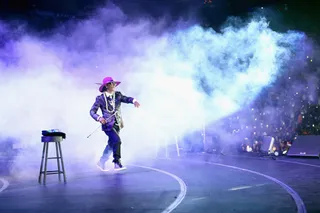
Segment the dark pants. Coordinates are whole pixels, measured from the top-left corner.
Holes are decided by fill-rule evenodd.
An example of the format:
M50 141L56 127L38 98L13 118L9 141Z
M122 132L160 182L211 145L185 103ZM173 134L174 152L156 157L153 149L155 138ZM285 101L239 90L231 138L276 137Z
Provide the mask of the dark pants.
M105 163L109 158L112 152L113 154L113 162L115 163L119 162L119 161L121 157L121 140L119 134L120 130L118 126L115 125L112 130L108 131L105 131L105 133L108 137L108 143L103 152L103 154L100 160L101 163Z

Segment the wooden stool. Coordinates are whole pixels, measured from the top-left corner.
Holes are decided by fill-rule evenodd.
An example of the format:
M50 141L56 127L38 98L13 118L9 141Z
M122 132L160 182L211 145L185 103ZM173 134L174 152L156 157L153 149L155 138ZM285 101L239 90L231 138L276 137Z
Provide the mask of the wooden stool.
M38 182L41 184L42 175L43 173L43 183L45 186L46 182L46 175L49 175L58 174L59 181L61 181L61 174L63 174L65 184L66 182L66 177L63 158L62 155L61 145L60 142L62 142L65 137L65 133L59 132L48 132L44 133L44 131L41 140L43 143L43 149L41 163ZM57 164L58 170L48 171L47 172L47 167L48 159L55 159L57 160ZM54 157L48 157L49 143L55 143L56 151L56 156Z

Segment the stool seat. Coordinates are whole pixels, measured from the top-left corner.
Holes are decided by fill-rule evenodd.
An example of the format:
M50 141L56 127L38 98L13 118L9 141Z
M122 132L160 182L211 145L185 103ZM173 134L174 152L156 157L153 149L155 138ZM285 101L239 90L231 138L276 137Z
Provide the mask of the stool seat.
M42 136L60 136L64 139L66 139L66 133L58 131L43 130L42 131Z
M41 142L61 142L63 141L63 137L61 136L42 136L41 138Z
M61 145L60 143L66 138L66 134L62 132L56 131L47 130L43 130L42 133L41 141L43 144L42 158L40 167L39 178L38 182L41 183L42 177L43 174L43 183L46 184L46 176L49 175L58 174L59 180L60 182L61 180L61 174L63 174L65 184L66 182L66 177L63 159L62 154ZM48 171L47 168L47 164L49 159L56 159L57 163L58 170ZM56 152L56 156L52 157L48 157L49 150L49 144L51 143L55 143Z

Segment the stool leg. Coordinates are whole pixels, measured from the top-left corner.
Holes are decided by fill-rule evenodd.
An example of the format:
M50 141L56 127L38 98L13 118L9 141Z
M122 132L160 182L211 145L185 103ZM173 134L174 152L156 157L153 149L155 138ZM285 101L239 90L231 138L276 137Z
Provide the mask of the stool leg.
M45 153L45 146L46 148L45 143L43 143L43 148L41 162L39 176L38 181L40 185L41 183L41 179L43 171L41 170L43 170L43 166Z
M64 182L66 183L66 175L65 171L63 158L62 153L61 146L60 142L58 142L58 146L60 154L61 164L63 174L64 178Z
M47 169L48 155L48 151L49 143L45 142L46 146L45 154L45 158L44 173L44 179L43 182L45 186L46 183Z
M61 182L61 176L60 163L60 159L59 161L60 157L58 150L58 142L55 142L56 152L57 161L58 173L59 182Z

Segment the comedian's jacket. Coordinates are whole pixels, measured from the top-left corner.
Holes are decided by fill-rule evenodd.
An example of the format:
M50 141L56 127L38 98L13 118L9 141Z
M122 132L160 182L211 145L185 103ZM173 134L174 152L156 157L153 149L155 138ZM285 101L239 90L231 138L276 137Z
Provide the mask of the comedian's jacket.
M105 131L111 131L115 123L120 127L120 130L123 126L123 122L121 114L121 103L133 103L134 99L134 98L130 97L126 97L120 93L122 92L116 91L114 96L115 100L115 109L113 109L112 105L109 103L112 101L105 101L111 99L107 99L106 95L103 92L101 95L97 96L95 101L93 105L90 110L90 114L93 119L97 121L100 116L100 115L97 114L98 109L100 108L102 113L102 117L103 117L107 120L106 124L102 124L102 130ZM111 116L115 113L116 112L115 116ZM106 107L108 107L108 111Z

